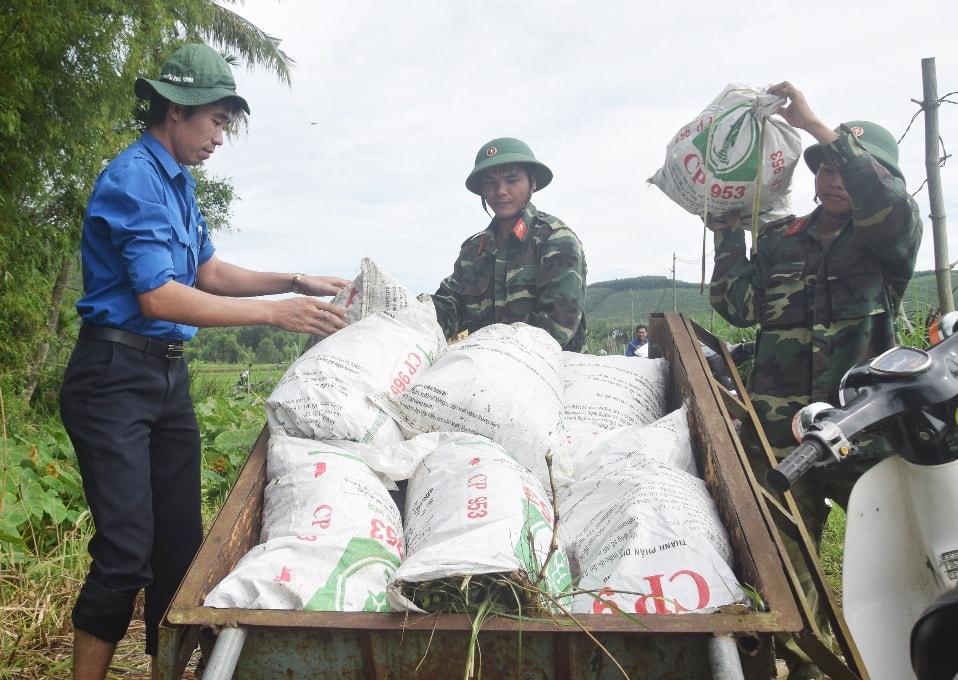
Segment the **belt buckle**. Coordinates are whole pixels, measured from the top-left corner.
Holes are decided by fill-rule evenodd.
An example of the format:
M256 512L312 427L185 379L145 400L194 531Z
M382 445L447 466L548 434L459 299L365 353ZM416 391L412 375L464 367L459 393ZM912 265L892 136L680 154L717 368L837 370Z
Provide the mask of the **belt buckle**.
M183 344L175 343L167 343L166 351L164 358L168 360L178 360L182 358L184 350Z

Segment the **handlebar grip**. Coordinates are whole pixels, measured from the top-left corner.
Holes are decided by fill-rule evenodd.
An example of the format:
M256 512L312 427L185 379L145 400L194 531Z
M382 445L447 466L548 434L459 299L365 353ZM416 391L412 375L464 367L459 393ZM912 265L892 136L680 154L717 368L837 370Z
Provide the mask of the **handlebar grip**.
M766 473L766 481L771 488L779 493L789 490L790 486L809 470L813 465L823 459L819 444L811 442L803 442L774 468Z

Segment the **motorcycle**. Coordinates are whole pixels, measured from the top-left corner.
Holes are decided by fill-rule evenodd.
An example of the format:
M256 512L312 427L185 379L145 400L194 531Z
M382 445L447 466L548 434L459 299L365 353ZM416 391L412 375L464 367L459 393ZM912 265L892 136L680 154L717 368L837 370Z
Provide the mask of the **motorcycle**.
M900 345L851 368L841 381L839 407L820 402L807 405L796 416L792 427L800 444L766 476L767 482L775 491L784 492L811 467L837 465L861 455L857 444L864 434L880 434L889 441L895 453L882 459L856 481L847 507L842 580L842 611L869 677L875 680L958 678L958 466L958 311L944 315L930 332L934 344L928 351Z

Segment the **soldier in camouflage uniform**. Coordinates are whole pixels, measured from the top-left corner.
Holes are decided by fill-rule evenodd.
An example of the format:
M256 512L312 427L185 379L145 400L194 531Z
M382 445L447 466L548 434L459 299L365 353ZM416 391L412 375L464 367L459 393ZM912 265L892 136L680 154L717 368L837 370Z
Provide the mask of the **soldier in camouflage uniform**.
M433 298L439 322L448 338L496 323L522 322L545 329L557 340L564 350L581 351L585 343L586 323L584 313L586 278L586 264L582 245L574 232L559 219L540 211L530 202L532 193L547 186L553 178L551 170L535 158L527 144L512 138L498 138L484 145L477 154L474 168L466 180L466 188L481 197L484 210L491 208L495 216L485 230L472 236L463 243L452 274L443 280Z
M706 225L714 231L715 261L710 290L710 304L728 322L741 328L758 324L753 368L748 381L748 392L766 436L777 457L785 457L797 444L791 430L792 417L802 407L817 400L838 404L838 390L843 374L857 362L874 357L897 344L894 323L904 293L913 274L922 231L917 205L907 191L898 163L898 146L890 132L868 121L852 121L832 130L813 114L801 93L785 81L767 90L789 99L780 112L790 124L811 134L818 142L803 153L806 163L814 173L818 208L800 219L793 216L762 226L752 258L747 259L744 231L735 227L735 215L722 222L709 218ZM853 484L883 454L884 442L874 439L868 447L873 458L830 468L814 468L791 488L810 536L818 549L829 510L826 497L845 507ZM742 434L758 478L763 481L768 462L756 443L755 432ZM796 571L803 572L803 562L793 561ZM812 672L789 677L818 677Z

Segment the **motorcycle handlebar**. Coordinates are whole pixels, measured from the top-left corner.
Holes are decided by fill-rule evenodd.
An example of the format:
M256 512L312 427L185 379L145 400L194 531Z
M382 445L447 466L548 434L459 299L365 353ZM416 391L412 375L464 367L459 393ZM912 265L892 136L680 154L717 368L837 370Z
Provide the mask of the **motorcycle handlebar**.
M822 450L824 445L816 440L809 440L802 443L772 469L766 473L766 481L771 488L778 492L786 491L815 464L827 458L827 453Z

